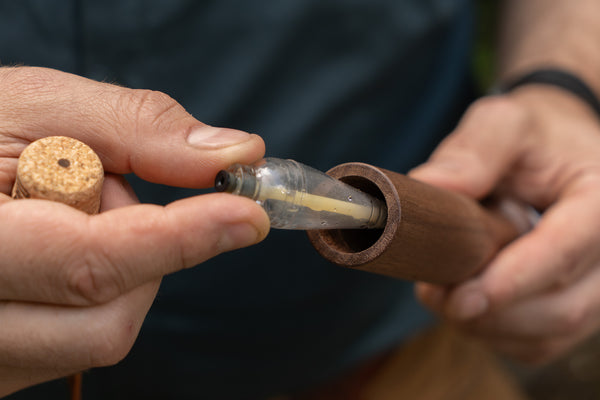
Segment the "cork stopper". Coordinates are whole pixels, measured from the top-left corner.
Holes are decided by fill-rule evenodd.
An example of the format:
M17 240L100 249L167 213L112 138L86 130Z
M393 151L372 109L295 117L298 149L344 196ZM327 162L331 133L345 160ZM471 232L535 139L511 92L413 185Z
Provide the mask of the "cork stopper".
M32 198L58 201L93 215L99 211L102 187L104 175L101 161L94 151L90 147L79 141L71 138L59 136L53 136L40 139L28 145L19 157L16 180L12 192L12 198Z

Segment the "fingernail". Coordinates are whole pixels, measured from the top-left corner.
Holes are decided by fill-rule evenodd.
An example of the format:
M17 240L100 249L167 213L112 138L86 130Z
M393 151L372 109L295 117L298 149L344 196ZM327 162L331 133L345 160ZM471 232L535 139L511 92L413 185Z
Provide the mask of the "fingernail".
M202 126L192 129L187 138L187 142L194 147L206 149L216 149L239 144L244 142L250 139L251 135L243 131L233 129L221 128L209 126Z
M487 311L489 305L486 297L480 292L471 292L464 297L457 305L452 316L457 319L462 320L466 320L474 318L482 314Z
M233 224L228 226L223 237L221 238L220 245L222 251L228 251L252 245L260 241L265 235L255 226L249 223L239 223L237 224Z

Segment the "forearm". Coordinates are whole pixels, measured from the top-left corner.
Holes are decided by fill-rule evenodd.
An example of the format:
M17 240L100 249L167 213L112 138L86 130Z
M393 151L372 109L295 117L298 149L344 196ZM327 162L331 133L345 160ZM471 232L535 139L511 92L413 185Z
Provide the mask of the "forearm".
M498 68L498 79L503 81L534 69L551 66L566 69L578 75L588 83L596 93L600 95L600 54L598 50L600 43L600 0L579 0L575 2L567 0L504 0L502 15L500 26Z

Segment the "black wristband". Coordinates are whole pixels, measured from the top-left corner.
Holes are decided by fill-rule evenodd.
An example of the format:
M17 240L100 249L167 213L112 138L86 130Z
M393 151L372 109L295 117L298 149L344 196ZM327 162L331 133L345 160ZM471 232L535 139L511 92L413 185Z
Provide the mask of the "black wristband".
M498 93L505 93L517 87L528 84L546 84L555 86L567 91L575 95L588 104L600 118L600 102L598 98L587 84L581 79L572 73L559 69L548 68L544 69L535 70L505 84L498 87Z

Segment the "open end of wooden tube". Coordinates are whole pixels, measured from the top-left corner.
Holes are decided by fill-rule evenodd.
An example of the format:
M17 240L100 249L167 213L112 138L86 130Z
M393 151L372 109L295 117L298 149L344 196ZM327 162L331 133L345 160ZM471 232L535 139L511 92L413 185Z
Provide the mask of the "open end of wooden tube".
M385 202L388 209L388 220L384 229L354 229L309 231L308 236L312 244L323 257L332 262L339 265L351 267L362 265L375 259L385 251L394 237L400 220L400 204L397 192L394 186L387 176L379 169L370 165L361 163L347 163L335 167L326 173L331 176L363 191Z
M384 229L335 229L333 230L323 230L321 233L323 240L340 252L350 253L354 253L366 250L378 241ZM369 180L359 176L349 176L340 178L341 181L381 200L384 201L382 192Z

